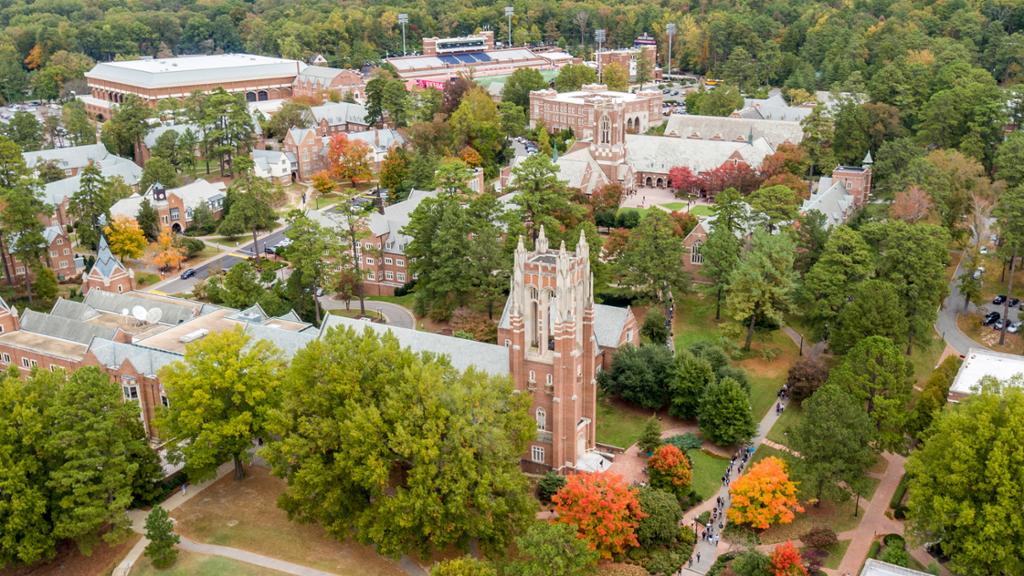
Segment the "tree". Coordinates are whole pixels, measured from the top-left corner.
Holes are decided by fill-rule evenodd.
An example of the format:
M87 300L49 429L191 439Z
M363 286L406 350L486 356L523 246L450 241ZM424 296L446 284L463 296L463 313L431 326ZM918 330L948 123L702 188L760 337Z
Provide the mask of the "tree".
M728 521L751 526L759 531L778 524L787 524L793 521L796 512L804 512L797 500L797 484L789 479L784 461L774 456L770 456L753 464L748 471L730 484L731 505L726 511Z
M871 276L874 271L874 256L867 244L858 232L847 226L842 225L835 228L830 235L819 258L806 274L801 289L800 298L804 304L804 316L812 324L815 338L829 338L829 329L836 325L837 317L849 301L854 286Z
M188 235L202 235L211 233L217 228L217 220L212 210L207 202L201 202L193 209L192 221L187 231Z
M708 385L699 403L698 418L702 434L712 442L723 446L734 445L747 440L754 435L756 428L747 392L733 378L724 378Z
M55 273L47 267L40 267L35 273L35 279L32 284L32 290L35 297L39 298L42 302L51 303L57 298L59 288L58 281Z
M211 298L216 295L216 299L230 307L242 309L247 308L258 302L266 291L261 283L258 271L247 261L243 261L236 264L230 268L219 283L219 291L216 283L211 281L208 289L211 293Z
M929 215L932 209L932 200L926 191L916 185L910 187L903 191L897 192L889 212L891 217L900 220L910 223L914 223L926 219Z
M177 187L180 183L176 168L168 159L158 156L154 156L145 163L139 185L140 190L147 191L153 184L159 184L167 188L172 188Z
M656 450L648 460L647 468L650 485L654 488L664 490L673 494L679 499L683 499L688 494L692 480L692 474L690 462L686 455L677 447L671 444L663 444Z
M749 92L757 88L760 82L757 64L748 50L741 45L732 50L722 68L721 77L726 83L736 86L742 91Z
M219 159L219 167L221 175L229 174L234 175L234 164L237 157L248 159L254 133L253 119L248 110L248 106L243 93L228 93L221 87L206 96L201 111L201 124L203 128L203 137L206 148L204 155L208 158L212 155ZM209 164L206 169L209 173Z
M653 78L654 68L654 64L652 60L645 57L641 57L636 60L635 79L636 83L639 84L639 89L643 90L646 83L650 82Z
M52 499L53 536L57 538L74 540L87 555L100 537L107 542L116 542L128 533L130 523L126 513L133 501L132 485L141 465L131 455L149 450L143 438L134 434L139 429L130 425L139 418L139 406L134 402L125 402L120 385L112 382L106 373L95 367L85 367L68 376L62 374L46 415L50 423L45 441L45 451L57 460L51 469L47 485Z
M733 112L743 107L744 101L740 91L734 86L724 84L711 91L707 91L703 87L686 95L685 100L687 111L692 114L715 116L729 116Z
M598 383L603 391L627 401L649 409L659 409L666 405L669 399L669 384L673 378L674 364L672 352L668 347L661 345L644 345L637 347L627 344L614 353L611 368L598 374Z
M336 133L330 137L327 156L328 170L331 177L340 182L348 179L354 187L357 182L364 182L372 176L370 161L371 148L366 143L360 140L352 140L344 133Z
M237 235L244 231L250 231L253 239L253 250L258 264L261 250L258 241L258 231L272 228L276 224L278 217L271 204L271 193L270 184L265 180L254 175L250 169L234 181L228 191L228 204L227 213L222 219L218 230L225 235Z
M749 202L751 208L757 216L757 220L764 224L769 232L773 232L779 224L794 220L797 216L800 200L794 191L784 186L777 185L759 189L750 195Z
M617 62L612 62L603 66L601 73L601 79L610 91L625 92L629 92L629 70L623 65Z
M1014 131L1008 135L999 147L996 153L994 164L996 176L1005 181L1009 187L1014 187L1024 183L1024 132Z
M830 373L828 384L838 386L852 395L861 405L871 418L877 433L877 445L880 449L898 451L904 448L904 437L905 423L912 390L912 366L891 340L881 336L870 336L857 343Z
M652 415L646 422L637 443L639 450L643 453L651 454L662 444L660 424L656 416Z
M0 128L1 133L26 151L35 151L43 149L43 126L32 112L19 111L14 113L11 119Z
M393 77L389 72L381 71L366 84L366 94L367 122L374 126L382 126L386 120L398 128L406 125L409 103L409 96L404 83L401 79Z
M509 192L514 194L513 203L518 207L529 238L532 242L536 242L542 226L554 244L560 240L562 231L574 228L585 216L585 208L573 202L572 197L564 182L558 178L558 169L549 156L544 154L533 154L512 169L512 180L509 186Z
M571 525L538 521L531 523L524 533L516 539L517 552L503 567L502 574L525 576L589 576L596 572L599 555L583 540L577 537L576 530Z
M550 504L552 498L565 484L566 477L554 471L547 471L538 483L538 497L543 504Z
M110 120L103 125L101 132L101 139L109 151L121 156L135 158L135 152L140 146L144 137L149 131L148 119L152 114L152 109L137 96L128 94L124 96Z
M907 462L909 482L908 523L913 532L924 541L940 541L942 552L951 558L951 569L957 573L972 576L1015 573L1024 561L1019 543L1024 541L1024 529L1013 520L1020 515L1014 494L1021 491L1024 456L1020 449L1020 439L1024 433L1024 394L1018 381L998 384L987 378L977 393L936 416L921 448L912 452Z
M180 269L181 264L185 259L185 251L174 242L173 234L168 227L161 230L157 241L158 249L157 253L154 257L154 262L161 270Z
M685 289L690 279L680 264L683 257L683 246L681 240L672 234L672 224L667 214L660 210L654 210L649 212L641 221L640 225L633 230L622 254L617 261L621 283L631 287L632 291L642 298L664 302L668 300L672 291Z
M82 245L94 249L98 243L99 233L102 221L110 221L109 209L113 202L109 195L109 188L97 165L91 163L81 170L79 188L70 197L68 211L77 221L78 242Z
M289 130L294 127L301 128L308 128L310 124L311 113L310 106L302 102L286 101L277 112L272 115L269 121L266 122L266 130L268 135L276 139L283 140Z
M719 207L719 216L713 224L704 224L711 227L704 243L699 248L704 260L702 275L709 280L708 290L715 294L716 301L716 320L720 320L723 295L729 287L731 276L739 261L743 246L740 237L742 223L732 216L739 212L734 210L740 203L738 192L730 188L717 195L716 202Z
M388 190L393 201L399 201L405 199L411 189L411 183L409 179L409 161L408 154L403 147L395 147L389 150L382 162L379 173L379 185ZM314 177L314 187L316 187L315 175ZM330 184L332 191L334 184Z
M12 188L5 191L3 198L5 205L0 214L0 229L2 229L7 250L17 261L24 263L28 271L37 273L42 267L41 259L45 256L48 244L43 236L44 228L39 218L39 214L46 214L50 212L40 198L38 189L31 180L23 179ZM30 287L30 279L33 274L25 273L24 278L24 286L30 302L32 302L33 294ZM13 284L14 277L8 273L8 280Z
M595 70L589 66L582 64L568 64L562 67L559 72L554 81L554 87L559 92L568 92L580 90L583 85L597 83L597 74Z
M677 499L673 494L667 491L645 486L640 488L637 495L641 510L645 515L639 522L636 531L638 541L642 547L651 547L673 543L679 535L680 525L683 516L683 512Z
M808 569L803 565L800 552L792 542L788 540L787 541L775 547L770 557L775 576L808 576Z
M674 417L687 420L697 419L701 399L709 386L717 381L715 371L707 359L685 350L678 353L675 373L675 377L671 382L671 397L669 409L669 413Z
M467 555L462 557L446 560L438 563L433 566L430 571L430 576L497 576L497 571L491 564L486 561L477 559Z
M534 515L526 479L517 464L537 426L528 414L529 398L513 394L511 381L471 369L460 373L445 359L402 349L393 334L336 329L295 355L282 388L282 407L274 412L270 431L272 439L262 454L272 466L274 474L287 480L288 486L279 503L291 516L321 523L330 534L339 539L353 537L391 556L414 552L424 556L434 551L476 540L485 551L503 550Z
M835 138L835 128L833 118L825 106L819 103L810 114L801 121L804 133L804 138L800 145L808 154L810 175L817 173L828 173L835 165L833 146Z
M229 458L233 460L235 480L244 478L243 461L249 461L253 440L265 435L269 411L279 404L284 365L280 351L265 340L254 340L239 329L212 333L186 346L184 358L160 368L159 375L170 405L158 415L157 425L168 442L168 458L173 462L184 462L186 473L192 481L213 477L219 464Z
M946 404L949 390L963 361L952 355L946 357L928 377L916 399L908 423L908 431L917 439L923 439L930 425Z
M869 336L883 336L895 341L901 340L907 334L907 322L898 292L889 281L872 279L861 282L853 287L844 306L836 319L835 327L829 335L829 347L835 354L844 354L863 339Z
M144 198L140 204L139 211L136 217L136 221L148 240L153 241L157 240L160 234L159 215L155 208L153 207L148 198Z
M493 98L485 90L475 85L465 93L459 105L449 119L453 140L453 148L457 150L469 145L480 154L483 166L490 170L496 166L498 155L503 146L504 136L501 126L501 118Z
M829 373L828 367L818 358L813 355L801 358L790 367L787 376L787 392L794 401L800 403L813 395L826 381Z
M795 465L797 474L814 493L817 500L828 498L834 500L846 498L851 491L860 495L866 488L867 471L876 463L877 453L873 446L875 434L873 423L856 398L837 386L829 385L820 389L802 404L804 416L790 434L791 446L800 456Z
M145 524L146 536L149 542L144 551L146 556L157 569L167 569L176 562L178 552L175 547L180 541L180 537L174 533L174 526L166 510L161 506L157 504L147 516Z
M64 126L72 143L76 146L92 144L96 143L96 129L90 120L83 104L81 100L73 99L63 105L62 110L62 118Z
M934 150L925 157L914 160L908 169L920 175L919 182L929 194L942 224L953 238L959 238L967 233L964 227L965 217L969 215L972 207L972 199L976 195L988 198L991 194L988 176L983 165L978 161L955 150Z
M289 258L294 270L293 275L299 275L298 280L306 296L312 300L316 324L320 326L321 318L319 302L316 296L318 289L328 287L336 283L336 272L341 264L339 260L344 248L341 238L333 228L325 228L304 215L299 215L291 219L286 235L292 242L289 248Z
M753 234L750 250L744 253L730 276L726 306L735 322L748 324L744 349L750 351L755 324L759 318L778 323L782 321L782 314L790 308L793 289L793 263L794 255L792 242L787 235L771 235L760 229Z
M628 548L640 546L635 533L639 523L645 515L642 511L635 491L629 487L619 475L609 472L572 475L567 478L566 486L553 497L559 522L576 526L578 537L586 539L592 549L597 551L602 558L609 559L616 555L625 553Z
M998 221L1003 243L1010 249L1010 265L1007 283L1007 294L1012 295L1015 266L1018 253L1024 250L1024 211L1024 185L1019 185L1001 194L998 200L994 213ZM1000 345L1004 343L1008 322L1004 322L999 341ZM1003 305L1003 318L1009 318L1009 299Z
M667 342L670 335L670 332L666 324L667 320L663 314L655 308L648 310L641 328L641 335L648 342L652 344L662 344Z
M687 166L675 166L669 170L669 180L671 187L675 190L676 195L688 198L699 193L700 189L701 181L700 177L696 174Z
M527 114L528 108L524 108L510 102L499 102L497 107L500 118L501 129L506 138L513 138L521 136L526 133L528 121Z
M531 68L518 68L506 79L502 92L502 101L514 104L528 111L530 107L530 92L547 88L548 84L539 71Z

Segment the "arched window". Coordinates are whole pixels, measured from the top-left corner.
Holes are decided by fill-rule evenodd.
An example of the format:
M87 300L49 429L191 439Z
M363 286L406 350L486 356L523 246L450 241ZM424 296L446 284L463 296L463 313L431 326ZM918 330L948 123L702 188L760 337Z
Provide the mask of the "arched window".
M701 250L702 243L698 241L699 242L695 242L691 248L691 264L703 264L703 256Z
M544 409L539 406L536 410L536 421L538 430L546 430L546 413Z
M602 144L610 144L611 135L611 125L610 121L607 116L604 116L601 121L600 135L600 140Z

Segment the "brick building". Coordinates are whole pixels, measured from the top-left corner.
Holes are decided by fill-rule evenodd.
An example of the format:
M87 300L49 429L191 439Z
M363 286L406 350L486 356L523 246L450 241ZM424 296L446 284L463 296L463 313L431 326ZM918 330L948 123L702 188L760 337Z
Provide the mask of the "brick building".
M860 166L837 166L829 177L821 177L811 196L803 202L800 211L804 213L815 210L826 216L825 226L830 228L846 222L854 213L866 205L871 191L873 161L869 152Z
M318 65L306 66L295 78L292 88L292 97L303 97L321 101L332 97L330 96L343 97L349 93L358 100L365 100L365 87L367 80L361 72L357 70L332 68Z
M283 150L295 158L295 165L293 169L299 179L306 181L318 172L328 168L327 158L329 142L329 136L322 136L314 128L298 128L292 127L286 135L282 144ZM376 172L391 148L405 145L405 138L396 130L390 128L374 129L347 133L348 139L362 141L369 147L368 158L372 171Z
M222 213L226 196L226 188L223 182L212 183L201 178L191 183L177 188L168 189L158 183L154 184L142 194L134 194L117 202L110 208L111 218L122 216L135 219L144 200L148 200L158 213L161 227L169 227L174 233L181 233L191 225L195 209L204 203L217 217Z
M649 67L648 82L662 79L662 71L657 62L657 51L654 45L644 45L631 48L611 50L603 50L596 53L596 60L598 64L598 69L602 71L610 64L618 64L628 71L630 81L637 81L638 63L641 59L646 61Z
M311 107L307 118L311 126L319 136L329 136L336 133L360 132L365 131L370 127L366 117L367 111L365 106L346 102L337 103L328 103L318 106Z
M299 61L246 54L214 54L98 63L85 76L90 93L79 97L90 114L100 120L110 118L112 109L127 95L135 95L153 107L158 101L170 98L183 99L195 91L207 93L221 88L232 93L242 93L251 102L292 97L293 83L307 65Z
M86 294L93 289L98 289L110 292L122 293L132 291L134 287L134 271L123 265L111 252L105 236L101 235L95 262L90 270L83 277L82 294Z
M41 259L44 266L54 272L59 281L65 281L78 275L75 263L75 254L68 236L61 224L51 224L44 229L43 234L46 249ZM0 255L3 261L3 274L9 284L20 283L24 282L26 274L32 274L31 267L27 266L12 255L9 251L8 243L2 243Z

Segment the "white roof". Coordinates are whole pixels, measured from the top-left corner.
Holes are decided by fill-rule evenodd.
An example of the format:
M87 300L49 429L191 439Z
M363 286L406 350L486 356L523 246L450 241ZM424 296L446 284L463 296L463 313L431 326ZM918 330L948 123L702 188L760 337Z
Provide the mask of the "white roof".
M849 194L846 188L841 181L835 181L830 177L822 176L813 194L803 202L800 212L805 213L815 209L826 216L825 227L830 228L845 222L848 217L853 206L853 195Z
M222 182L212 183L203 179L199 179L189 184L176 188L165 190L169 194L174 194L181 198L186 209L194 209L202 202L209 202L225 195L226 185ZM134 194L115 203L110 210L111 217L124 216L136 219L142 200L148 197L152 200L152 187L143 194Z
M101 175L106 179L118 177L130 186L135 186L141 180L142 168L130 160L109 154L103 159L95 162L100 169ZM44 200L49 204L56 206L79 190L81 179L81 172L74 176L55 181L44 185L43 192Z
M773 90L768 98L764 99L745 98L743 109L737 113L742 118L768 120L801 121L813 112L813 106L790 106L785 100L780 90Z
M979 348L971 348L965 358L950 388L950 393L957 393L965 395L974 393L981 380L987 376L991 376L1002 382L1008 381L1015 376L1024 375L1024 356L991 351Z
M97 162L109 156L109 152L102 143L88 145L23 152L22 155L27 167L34 168L37 164L54 161L61 167L67 169L81 168L86 166L91 162Z
M658 98L662 95L657 92L646 91L637 93L613 91L605 89L603 85L589 85L590 88L585 87L581 90L569 92L553 93L545 100L576 104L583 104L597 101L606 100L621 102L632 102L654 98Z
M323 120L327 121L328 125L338 125L348 123L352 123L367 126L366 116L367 112L366 107L358 104L343 102L329 103L318 106L311 107L310 112L317 123Z
M765 138L774 149L784 143L799 144L803 138L803 130L799 122L788 120L768 120L733 117L725 117L679 114L673 114L669 118L663 135L705 140L746 141L750 138Z
M362 77L362 74L357 70L347 70L336 68L314 65L305 67L299 74L297 78L307 81L313 81L318 85L324 87L329 86L332 81L340 74L347 72L352 72Z
M397 130L390 128L376 129L347 133L348 140L357 140L362 141L368 145L372 150L383 153L395 145L401 146L405 144L405 139ZM325 138L325 148L329 139Z
M443 55L444 60L439 56L408 56L388 58L387 62L395 67L398 72L426 69L443 69L447 68L458 69L468 66L484 66L497 63L505 63L545 58L550 58L547 54L541 56L526 48L513 48L497 50L481 50L480 53L486 55L487 60L472 62L463 61L458 58L464 54Z
M860 572L860 576L930 576L929 573L911 569L874 559L868 558Z
M559 168L558 178L566 182L569 187L577 189L584 193L589 195L597 188L610 182L609 180L592 154L589 147L583 147L578 150L566 154L558 158L555 165Z
M736 153L753 169L758 168L765 157L773 153L773 149L764 138L755 139L753 143L720 141L696 140L671 137L627 134L626 139L627 161L636 172L668 173L670 169L676 166L687 166L695 173L705 172L717 168Z
M196 84L216 84L287 77L295 77L306 65L300 61L246 54L222 54L218 55L199 55L100 63L85 74L85 78L111 81L144 88L159 88L185 86Z

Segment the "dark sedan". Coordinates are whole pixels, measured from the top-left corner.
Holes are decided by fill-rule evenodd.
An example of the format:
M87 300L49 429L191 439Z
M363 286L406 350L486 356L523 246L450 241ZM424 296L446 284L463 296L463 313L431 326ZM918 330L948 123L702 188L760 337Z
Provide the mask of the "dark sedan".
M1006 301L1007 297L1004 295L1000 294L993 298L992 303L992 304L996 305L1000 305L1004 303Z
M1001 314L998 312L990 312L983 317L982 326L988 326L993 324L1001 319Z
M179 279L186 280L194 276L197 272L195 268L190 268L182 272Z

